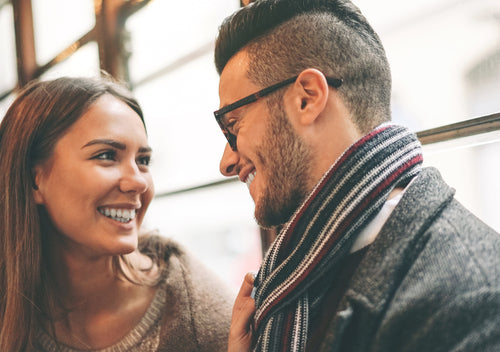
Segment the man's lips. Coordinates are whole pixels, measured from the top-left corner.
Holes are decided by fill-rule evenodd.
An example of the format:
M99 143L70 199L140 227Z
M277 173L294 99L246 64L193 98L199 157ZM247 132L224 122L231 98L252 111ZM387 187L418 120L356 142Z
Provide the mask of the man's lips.
M247 175L245 182L248 188L249 188L254 179L256 174L256 170L254 168L253 171Z
M254 167L248 167L246 168L245 168L239 172L239 178L241 182L245 183L247 182L249 177L253 174L252 181L256 171Z

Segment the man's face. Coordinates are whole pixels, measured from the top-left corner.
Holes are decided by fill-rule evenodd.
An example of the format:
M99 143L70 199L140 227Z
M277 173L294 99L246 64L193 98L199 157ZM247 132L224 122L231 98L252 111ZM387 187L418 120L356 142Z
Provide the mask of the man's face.
M234 151L227 145L220 164L221 173L227 176L238 175L241 181L246 183L255 204L255 218L261 226L268 227L279 225L287 221L306 196L308 191L309 175L311 160L311 153L300 137L295 131L287 116L285 107L278 104L269 107L268 98L264 98L230 112L228 118L237 134L237 151ZM229 61L221 75L219 90L221 108L257 91L262 88L255 85L246 76L248 61L246 52L240 52Z
M270 108L270 113L267 120L268 129L260 145L257 149L257 154L265 167L263 171L267 180L267 184L259 203L256 203L255 216L259 223L266 227L275 226L287 222L308 194L307 186L311 161L310 152L299 136L295 132L287 117L286 113L281 106L275 106Z

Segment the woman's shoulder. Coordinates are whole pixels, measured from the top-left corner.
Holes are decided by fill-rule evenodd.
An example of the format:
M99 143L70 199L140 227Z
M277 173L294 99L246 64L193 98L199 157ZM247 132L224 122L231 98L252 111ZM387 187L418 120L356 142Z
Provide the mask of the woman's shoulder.
M144 254L150 257L159 264L161 270L165 271L164 275L167 280L171 279L171 284L175 283L175 278L182 281L178 284L189 286L193 289L204 291L207 290L213 291L215 286L221 288L214 291L224 292L228 291L226 283L210 268L200 260L181 244L170 238L154 233L141 238L139 244L139 251Z
M141 252L148 255L156 255L163 267L163 287L165 291L169 314L165 315L162 324L162 345L172 347L166 350L182 351L187 350L212 351L225 350L228 335L232 304L235 296L222 279L193 255L183 246L174 240L159 235L151 235L143 240L140 246ZM175 325L168 323L175 321Z
M177 257L186 255L184 248L177 242L167 237L162 236L155 232L151 232L140 237L138 246L139 252L148 256L156 260L161 261L168 262L171 256L175 256Z

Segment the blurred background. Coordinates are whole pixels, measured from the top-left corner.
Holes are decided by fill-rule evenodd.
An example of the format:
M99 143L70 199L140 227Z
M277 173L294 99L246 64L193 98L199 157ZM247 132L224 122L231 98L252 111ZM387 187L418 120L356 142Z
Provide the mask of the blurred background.
M97 76L104 70L125 81L135 94L144 109L150 142L154 151L152 170L157 192L146 219L146 226L178 240L237 290L246 271L256 271L273 234L259 228L253 218L253 203L244 184L235 179L225 179L219 174L218 167L225 141L211 113L218 108L218 77L213 62L213 49L218 27L222 20L243 4L234 0L194 0L188 1L152 0L0 0L0 120L19 89L33 78L51 79L62 75L79 76ZM423 0L416 2L389 0L354 0L379 34L385 46L393 74L393 120L417 132L424 146L424 164L438 167L447 182L457 190L457 198L493 228L500 230L500 0Z

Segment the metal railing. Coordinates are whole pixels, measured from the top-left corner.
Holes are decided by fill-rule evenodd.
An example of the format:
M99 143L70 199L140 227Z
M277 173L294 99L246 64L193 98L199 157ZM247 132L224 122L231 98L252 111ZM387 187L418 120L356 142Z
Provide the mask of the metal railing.
M479 134L500 130L500 113L493 114L435 128L417 132L417 136L422 144L425 145L457 139ZM240 181L238 177L233 177L225 179L176 190L158 193L155 197L158 198L166 197L199 190L228 184Z

